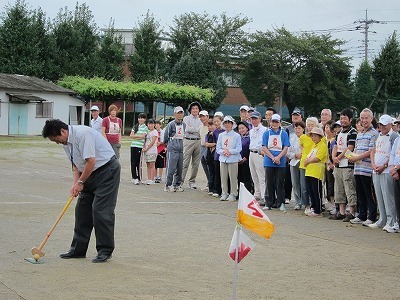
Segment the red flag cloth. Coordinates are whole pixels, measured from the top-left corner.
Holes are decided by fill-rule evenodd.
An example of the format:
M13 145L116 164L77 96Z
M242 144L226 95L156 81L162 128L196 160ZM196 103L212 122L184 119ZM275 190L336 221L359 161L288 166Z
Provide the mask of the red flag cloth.
M239 230L235 229L229 249L229 251L228 255L235 261L236 249L238 249L238 263L255 247L255 243L240 229ZM239 238L239 242L238 244L238 240Z

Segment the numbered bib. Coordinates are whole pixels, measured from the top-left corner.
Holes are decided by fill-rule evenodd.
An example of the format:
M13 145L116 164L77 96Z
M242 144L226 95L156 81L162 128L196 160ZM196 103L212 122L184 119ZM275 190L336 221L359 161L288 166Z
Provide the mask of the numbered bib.
M233 150L233 136L223 135L222 138L222 148L224 149L228 149L230 151L232 148Z
M342 153L343 152L346 150L347 146L347 139L348 133L344 133L340 132L338 136L337 142L337 146L338 152ZM348 160L347 158L342 158L339 163L339 167L346 167L349 165Z
M391 148L390 137L385 135L384 137L380 135L377 139L375 145L375 164L378 165L384 165L387 161L390 155Z
M281 138L282 130L280 130L280 134L278 135L271 135L272 132L270 130L270 133L268 141L268 149L271 150L278 151L282 151L283 147L282 146L282 140Z
M183 139L184 137L184 130L183 125L176 125L176 132L174 138L179 139Z
M121 130L120 126L118 122L112 122L110 118L109 119L109 129L108 134L119 134Z

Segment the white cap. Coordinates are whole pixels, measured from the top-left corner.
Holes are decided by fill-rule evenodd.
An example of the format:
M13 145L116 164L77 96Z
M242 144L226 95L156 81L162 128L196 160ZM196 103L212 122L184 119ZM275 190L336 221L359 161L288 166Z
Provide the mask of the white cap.
M99 110L98 106L94 105L95 106L92 106L90 110L93 111L99 111Z
M279 114L273 114L271 118L271 121L276 121L280 122L281 120L281 118Z
M199 115L208 116L209 115L207 111L203 110L199 112Z
M180 106L178 106L174 108L174 113L184 112L184 109Z
M341 127L342 126L339 120L335 122L334 125L337 125Z
M389 124L393 124L393 118L386 114L382 115L379 119L379 124L385 125L384 126Z
M223 123L228 122L235 123L234 119L230 116L228 115L224 117L223 122Z
M217 116L224 117L224 114L222 112L218 111L214 113L214 116Z
M240 110L244 110L249 111L249 106L245 105L242 105L239 110L242 111Z

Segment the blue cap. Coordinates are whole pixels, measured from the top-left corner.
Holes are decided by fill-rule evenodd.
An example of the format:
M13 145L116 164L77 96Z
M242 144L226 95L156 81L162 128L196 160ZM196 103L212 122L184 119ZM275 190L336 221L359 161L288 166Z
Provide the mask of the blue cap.
M256 111L254 111L252 112L250 117L253 118L261 118L261 116L260 112Z

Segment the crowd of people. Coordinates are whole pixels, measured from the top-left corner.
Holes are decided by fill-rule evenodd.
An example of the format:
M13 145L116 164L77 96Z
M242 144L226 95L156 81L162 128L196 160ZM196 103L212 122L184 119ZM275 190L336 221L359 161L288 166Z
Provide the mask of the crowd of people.
M132 182L136 184L144 183L149 185L163 182L165 192L181 192L185 189L197 189L196 179L200 163L207 179L207 186L201 189L222 201L237 201L240 182L250 191L265 210L275 208L286 212L286 205L292 200L294 210L304 210L304 214L310 217L322 217L322 211L329 211L329 219L360 224L373 228L380 228L390 233L399 231L400 203L400 139L398 134L400 121L384 113L376 120L372 111L366 108L361 111L359 118L355 121L352 109L345 109L340 112L339 120L333 120L331 109L323 109L319 118L310 116L303 121L302 112L296 108L291 113L291 125L284 127L280 116L273 107L267 108L264 119L258 111L246 105L240 107L240 121L236 123L233 118L217 110L212 117L196 101L189 105L187 117L183 108L179 106L174 108L174 119L162 130L160 121L146 120L146 114L138 114L138 124L132 129L131 160ZM110 105L110 116L98 122L98 108L94 106L92 110L92 127L99 126L102 133L109 141L119 158L121 126L112 113L115 108ZM144 180L141 173L142 164L146 163L148 180ZM164 183L161 175L166 168ZM187 174L190 166L191 174Z

